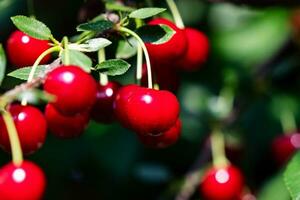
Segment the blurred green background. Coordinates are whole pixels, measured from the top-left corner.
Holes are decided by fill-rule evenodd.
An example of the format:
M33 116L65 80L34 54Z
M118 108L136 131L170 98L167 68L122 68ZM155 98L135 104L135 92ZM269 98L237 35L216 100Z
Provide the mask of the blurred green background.
M272 139L283 132L279 119L281 109L290 109L299 122L300 103L299 98L300 81L299 74L300 15L297 7L271 6L262 8L219 2L215 3L197 0L177 0L185 25L198 28L207 34L211 43L210 59L199 71L191 73L181 73L181 84L177 95L181 103L181 117L183 124L182 137L177 144L167 149L155 150L146 148L139 142L134 134L117 124L103 125L92 122L81 138L69 140L59 140L49 134L46 142L42 149L28 158L34 161L45 170L48 182L45 199L73 199L113 199L136 200L173 199L179 193L181 184L189 170L205 168L209 162L210 154L207 142L210 126L210 119L207 113L209 103L216 98L231 73L236 79L235 107L238 111L235 118L225 129L228 155L232 162L241 168L245 175L247 184L253 194L262 200L286 200L291 199L283 184L282 169L274 163L270 150ZM34 2L36 17L50 27L57 39L65 35L75 35L76 25L80 23L79 11L86 2L81 0L41 0ZM19 14L27 14L27 3L23 0L0 0L0 42L4 44L9 34L15 29L8 17ZM133 82L134 68L125 75L117 79L123 83ZM2 151L0 155L0 165L4 165L11 157ZM2 88L11 87L17 81L7 77ZM101 7L93 7L92 11L80 10L89 13L101 11ZM201 199L197 190L190 199ZM154 1L155 5L165 7L164 1ZM277 98L276 105L272 104Z

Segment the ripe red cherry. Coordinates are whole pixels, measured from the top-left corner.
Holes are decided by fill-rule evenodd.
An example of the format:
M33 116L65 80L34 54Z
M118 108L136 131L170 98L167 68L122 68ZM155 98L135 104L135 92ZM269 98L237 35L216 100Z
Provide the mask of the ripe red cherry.
M115 119L113 105L116 95L117 92L121 86L118 82L116 82L112 81L107 83L105 86L98 84L97 91L97 99L91 111L91 115L94 120L100 123L110 123L114 121Z
M85 112L79 113L73 116L66 116L58 112L52 104L47 104L46 108L45 109L45 115L48 125L50 132L57 137L60 138L64 139L77 137L81 135L88 124L89 120L89 112Z
M280 165L284 164L289 160L296 150L300 148L300 134L298 133L293 133L295 134L283 135L282 135L274 139L272 143L272 152L276 162Z
M167 130L173 126L177 120L179 113L179 103L176 97L170 92L162 90L161 91L140 87L129 85L131 86L124 87L119 91L116 97L115 104L115 113L118 119L123 126L127 127L141 134L155 134L160 133Z
M184 55L186 51L187 45L187 40L185 34L183 30L178 28L177 27L174 23L166 19L162 18L158 18L153 20L148 23L150 25L160 25L160 24L169 26L171 28L176 32L170 40L162 44L156 44L146 43L146 46L150 56L151 60L152 60L159 63L163 63L169 61L173 61L176 59L178 59Z
M153 77L155 81L159 86L160 89L162 90L166 90L170 91L174 93L177 93L180 84L180 80L176 70L173 67L173 69L168 65L166 63L166 65L162 67L158 67L153 61L151 64ZM142 79L141 81L143 86L147 86L148 82L146 64L143 64L143 70Z
M65 66L63 65L59 67L48 73L44 85L44 90L47 92L56 96L56 101L52 103L58 111L66 115L73 115L77 113L83 112L91 108L94 104L96 100L97 86L92 76L85 72L78 66Z
M244 182L242 174L239 169L231 165L223 168L212 168L210 169L204 174L202 183L200 185L200 190L202 194L205 199L212 200L231 200L238 199L238 198L241 193L243 189L243 184Z
M209 42L207 36L203 33L197 30L198 29L189 28L185 28L184 31L187 39L188 47L187 45L187 50L185 54L180 60L178 66L180 69L190 71L196 70L200 68L203 63L207 60L209 48Z
M33 65L36 59L46 50L50 47L47 40L40 40L33 38L18 30L12 33L9 37L7 43L7 52L8 58L12 65L16 67L20 67L29 66ZM43 59L40 64L44 64L48 62L51 58L51 57L52 56L48 55L43 58Z
M9 111L13 117L15 125L17 129L18 134L22 149L24 154L29 154L34 152L40 148L43 144L45 140L47 132L47 126L46 121L43 114L36 108L31 106L25 106L14 104L9 107ZM0 121L0 145L5 151L9 152L11 151L10 147L10 143L8 133L3 119L1 116Z
M140 141L147 146L153 148L165 148L170 146L176 143L180 136L181 132L181 122L179 118L174 125L168 130L159 135L150 135L138 134Z
M42 170L35 164L31 162L27 161L23 161L20 166L16 166L12 163L7 164L0 169L0 194L1 200L37 200L42 199L43 194L45 189L46 182L45 180L45 176Z

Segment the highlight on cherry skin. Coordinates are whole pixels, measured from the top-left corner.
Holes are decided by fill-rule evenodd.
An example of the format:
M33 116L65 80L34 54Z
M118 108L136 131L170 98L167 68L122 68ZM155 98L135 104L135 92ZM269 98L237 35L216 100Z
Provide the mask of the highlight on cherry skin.
M41 200L45 190L46 182L44 172L35 164L29 161L23 161L19 167L12 162L5 165L0 168L0 194L1 200Z
M12 65L12 66L17 67L19 67L32 66L38 57L45 51L50 48L50 47L47 40L41 40L33 38L18 30L16 30L9 36L6 47L8 59ZM51 58L51 54L50 56L49 54L44 57L40 63L41 64L45 64L49 62Z
M125 86L120 89L116 97L115 104L114 102L115 113L118 120L123 126L128 128L140 134L151 134L156 135L171 128L177 120L179 115L179 103L175 95L168 91L162 90L156 90L132 85L128 85L130 86Z
M22 150L24 154L30 154L38 150L44 143L46 138L47 130L47 124L44 116L41 111L34 107L29 105L25 106L18 104L13 104L8 107L8 110L11 114L13 118L18 134ZM0 144L1 148L8 152L11 151L9 138L5 123L2 116L0 118Z
M49 93L55 96L56 100L52 103L55 108L60 112L65 115L74 115L78 113L84 112L92 107L96 101L97 90L97 86L95 81L92 76L81 69L80 67L72 65L66 66L63 65L56 68L48 73L44 85L44 90Z
M47 104L45 110L45 116L48 126L50 132L57 137L63 139L74 138L80 136L84 131L87 126L90 119L90 115L89 111L85 111L71 116L68 116L64 115L57 110L52 104Z
M96 101L91 110L91 115L92 119L99 123L104 123L106 124L111 123L115 121L114 110L114 102L117 92L121 86L121 84L115 81L110 81L105 85L101 85L100 82L97 86L97 94Z
M244 184L244 179L242 174L240 170L234 166L232 165L228 165L230 166L217 168L213 167L207 170L204 175L200 184L200 192L205 199L210 200L233 200L238 199L242 192Z

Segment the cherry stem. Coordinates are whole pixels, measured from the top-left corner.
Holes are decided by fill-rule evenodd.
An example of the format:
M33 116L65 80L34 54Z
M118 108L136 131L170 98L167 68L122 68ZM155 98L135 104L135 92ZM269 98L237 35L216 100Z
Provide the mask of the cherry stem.
M59 46L56 46L52 47L43 52L37 59L33 65L30 72L27 82L28 83L32 81L34 77L36 70L39 64L45 56L56 51L60 51L61 49L61 47ZM26 105L27 104L27 100L25 99L23 99L21 103L22 105Z
M118 31L126 33L134 37L138 42L142 48L146 61L147 68L148 84L148 88L151 88L152 90L153 86L152 80L151 65L150 58L146 47L142 39L133 31L125 27L119 27Z
M282 113L281 111L280 119L281 125L284 132L284 134L291 134L296 132L297 130L297 125L294 114L291 110L287 109L285 109Z
M213 164L215 168L219 168L226 167L229 163L228 159L226 158L225 151L225 144L224 135L219 128L214 128L213 132L212 132L210 140L211 142L211 146L212 154Z
M29 16L35 18L34 7L34 5L33 0L27 0L27 8Z
M64 62L65 65L70 65L70 58L68 45L69 41L68 43L68 39L69 38L65 37L63 39L63 44L65 53L63 62Z
M14 121L10 113L5 110L2 110L2 114L7 130L10 142L13 163L17 166L21 165L23 160L23 155L19 139L16 127L14 123Z
M142 76L143 66L143 50L141 46L141 45L138 44L137 47L137 63L136 78L137 84L140 85L141 83Z
M185 28L183 21L177 6L176 5L174 1L175 0L166 0L166 2L168 5L173 16L175 23L178 28L183 29Z
M99 64L105 61L106 59L105 49L103 48L99 50L98 53L98 62ZM108 76L106 74L100 73L99 72L100 80L100 85L103 86L107 85L108 83Z

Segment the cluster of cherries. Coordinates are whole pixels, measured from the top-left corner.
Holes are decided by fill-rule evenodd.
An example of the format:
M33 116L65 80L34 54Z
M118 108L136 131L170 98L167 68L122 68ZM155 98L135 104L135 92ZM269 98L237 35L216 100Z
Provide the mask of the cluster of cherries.
M175 95L168 91L151 89L135 85L122 86L116 82L109 82L105 85L98 84L91 75L87 73L77 66L67 65L69 66L61 65L50 72L46 75L43 87L46 92L55 96L55 101L51 102L46 105L44 114L38 109L30 105L11 104L6 107L12 116L17 130L21 147L24 154L28 155L38 150L44 143L48 129L56 136L60 138L71 138L79 136L84 130L91 118L97 122L106 123L110 123L117 120L126 127L136 132L142 142L148 146L158 148L163 148L175 143L179 137L181 130L181 123L179 117L179 103ZM11 162L0 169L0 195L4 200L15 199L40 199L44 191L45 185L45 176L40 168L32 162L24 161L19 166ZM32 65L39 55L49 48L48 42L35 39L19 31L15 31L10 37L7 44L7 51L8 57L12 65L20 67ZM0 119L0 145L5 151L10 152L11 150L9 134L2 116ZM49 63L50 57L46 57L42 60L41 64Z

